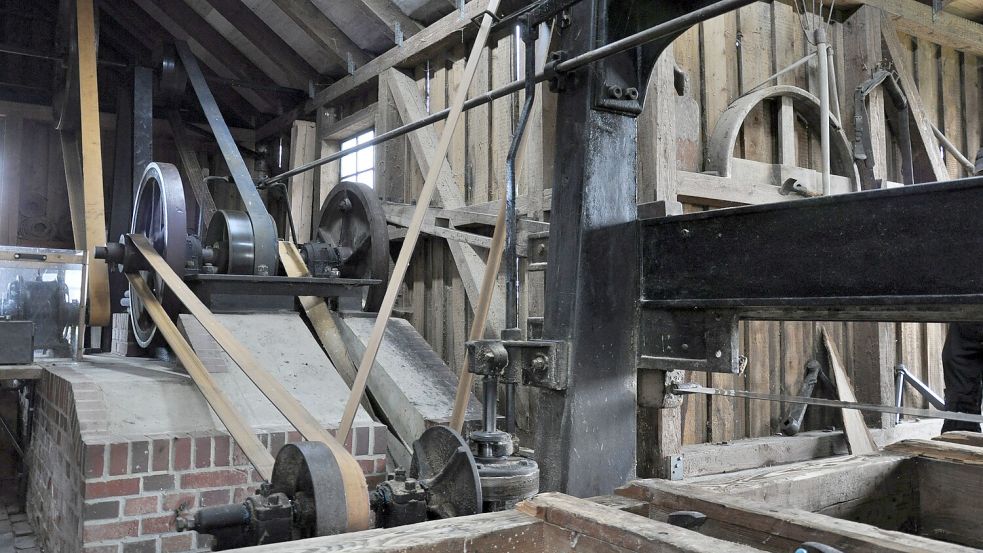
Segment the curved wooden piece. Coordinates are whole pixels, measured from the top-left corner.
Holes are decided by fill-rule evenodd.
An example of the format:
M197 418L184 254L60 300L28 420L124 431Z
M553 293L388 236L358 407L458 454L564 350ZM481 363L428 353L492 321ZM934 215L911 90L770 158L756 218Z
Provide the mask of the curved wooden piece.
M769 99L787 97L791 98L794 109L805 117L810 124L818 127L821 121L819 99L807 91L791 85L778 85L757 90L735 100L720 116L708 143L706 165L706 171L716 171L720 177L732 177L732 165L733 153L741 129L746 119L755 106ZM847 176L859 183L859 177L854 165L850 143L842 129L840 122L835 116L830 115L832 164L833 173Z

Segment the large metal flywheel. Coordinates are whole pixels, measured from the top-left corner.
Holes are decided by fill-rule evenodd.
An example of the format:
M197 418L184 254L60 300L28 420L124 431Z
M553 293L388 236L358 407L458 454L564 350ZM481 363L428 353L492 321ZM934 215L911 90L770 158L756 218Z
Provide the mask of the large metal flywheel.
M176 167L172 164L153 162L145 169L136 197L130 231L147 237L157 252L176 273L183 274L188 255L187 214L182 182ZM144 309L137 294L131 289L129 296L129 312L137 342L143 347L149 346L156 336L156 326ZM139 271L142 277L167 311L172 314L178 311L179 303L167 290L160 277L150 271Z
M341 182L333 188L323 204L314 241L332 244L351 252L340 268L340 277L345 278L379 279L382 283L368 287L363 306L365 311L378 311L384 297L389 277L389 239L385 215L382 206L373 189L363 184L352 182Z

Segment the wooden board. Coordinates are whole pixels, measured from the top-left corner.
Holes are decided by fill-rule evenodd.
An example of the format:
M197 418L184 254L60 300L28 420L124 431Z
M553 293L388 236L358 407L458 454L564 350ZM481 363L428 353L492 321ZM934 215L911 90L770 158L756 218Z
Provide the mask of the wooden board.
M487 41L493 19L487 14L482 17L482 23L460 85L455 93L445 128L435 152L423 189L418 199L417 209L406 234L372 334L367 344L365 353L362 358L350 398L341 422L338 435L341 439L345 439L350 431L357 407L364 392L368 377L379 349L388 320L391 315L399 288L404 278L420 232L420 228L427 207L430 203L444 161L467 95L467 88L477 69L478 54ZM499 0L489 0L488 9L493 13L498 9Z
M950 432L947 432L933 439L939 441L954 443L983 448L983 434L975 432L963 431L954 431Z
M983 467L958 463L923 459L919 461L917 482L920 502L920 525L923 535L976 548L983 548L983 528L980 524L980 498L983 494Z
M841 409L842 413L844 428L852 455L859 455L876 452L878 448L872 437L860 411L853 409ZM837 387L838 399L842 401L857 402L849 377L841 363L835 347L827 330L823 326L822 336L829 362L829 367Z
M885 447L885 451L937 460L950 461L976 465L983 465L983 448L967 444L933 440L905 440Z

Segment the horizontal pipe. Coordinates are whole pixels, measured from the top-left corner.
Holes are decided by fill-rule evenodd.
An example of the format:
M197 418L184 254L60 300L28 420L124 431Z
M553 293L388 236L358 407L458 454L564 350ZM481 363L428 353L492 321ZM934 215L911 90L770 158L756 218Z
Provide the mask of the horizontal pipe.
M689 13L580 55L555 65L555 72L568 72L602 59L658 39L668 37L702 21L751 4L758 0L723 0L712 5ZM280 174L265 179L260 182L264 184L284 180L328 163L338 160L347 155L401 136L447 118L451 110L445 109L415 122L407 124L377 136L366 142L305 164ZM466 101L463 109L467 111L523 89L526 79L520 79ZM535 75L535 82L539 83L548 80L552 75L553 71L544 71Z

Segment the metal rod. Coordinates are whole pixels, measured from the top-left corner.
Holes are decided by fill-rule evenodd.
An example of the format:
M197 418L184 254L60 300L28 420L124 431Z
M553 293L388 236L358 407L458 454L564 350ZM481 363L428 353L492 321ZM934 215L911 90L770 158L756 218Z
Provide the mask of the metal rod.
M975 165L963 155L955 145L933 124L931 124L933 132L945 150L951 154L956 160L968 170L971 175L975 172Z
M899 364L896 368L895 389L895 407L903 407L903 397L904 385L907 373L904 366ZM895 416L895 424L901 423L902 415L898 412Z
M775 401L804 404L828 407L895 414L900 414L917 417L964 421L968 422L983 423L983 415L905 407L897 407L846 401L787 395L762 393L743 390L735 390L705 387L700 385L687 383L672 387L672 394L695 394L745 398L754 400Z
M686 14L615 42L591 51L556 65L555 70L559 72L571 71L604 58L657 39L668 37L702 21L754 3L757 0L726 0ZM279 181L310 170L371 146L379 144L442 120L448 117L451 109L445 109L420 120L397 128L377 136L373 139L356 146L307 163L284 173L267 178L263 182ZM478 107L523 89L525 84L525 79L520 79L471 99L464 103L464 111ZM545 71L536 74L535 82L540 83L549 79L553 72Z
M745 96L763 87L772 81L785 74L796 69L797 68L806 63L811 59L817 55L813 51L785 68L780 70L755 86L743 93Z
M19 443L16 437L7 425L1 416L0 418L0 428L3 429L10 439L11 444L22 459L24 456L24 452Z
M516 128L513 134L506 160L505 182L506 214L506 239L504 257L506 261L506 300L504 339L514 339L521 338L519 327L519 259L517 253L518 222L516 208L517 191L515 162L534 103L536 91L535 71L536 67L536 55L535 51L536 31L528 18L522 18L520 25L520 31L524 45L524 55L525 99ZM504 411L506 432L515 434L515 394L516 382L506 382Z
M945 410L945 400L935 392L926 384L914 375L902 364L896 369L899 374L904 376L904 381L906 381L930 403L939 410Z
M821 170L823 195L831 195L830 136L830 127L829 65L827 37L824 28L820 27L814 31L817 50L818 66L818 84L819 88L822 165Z

